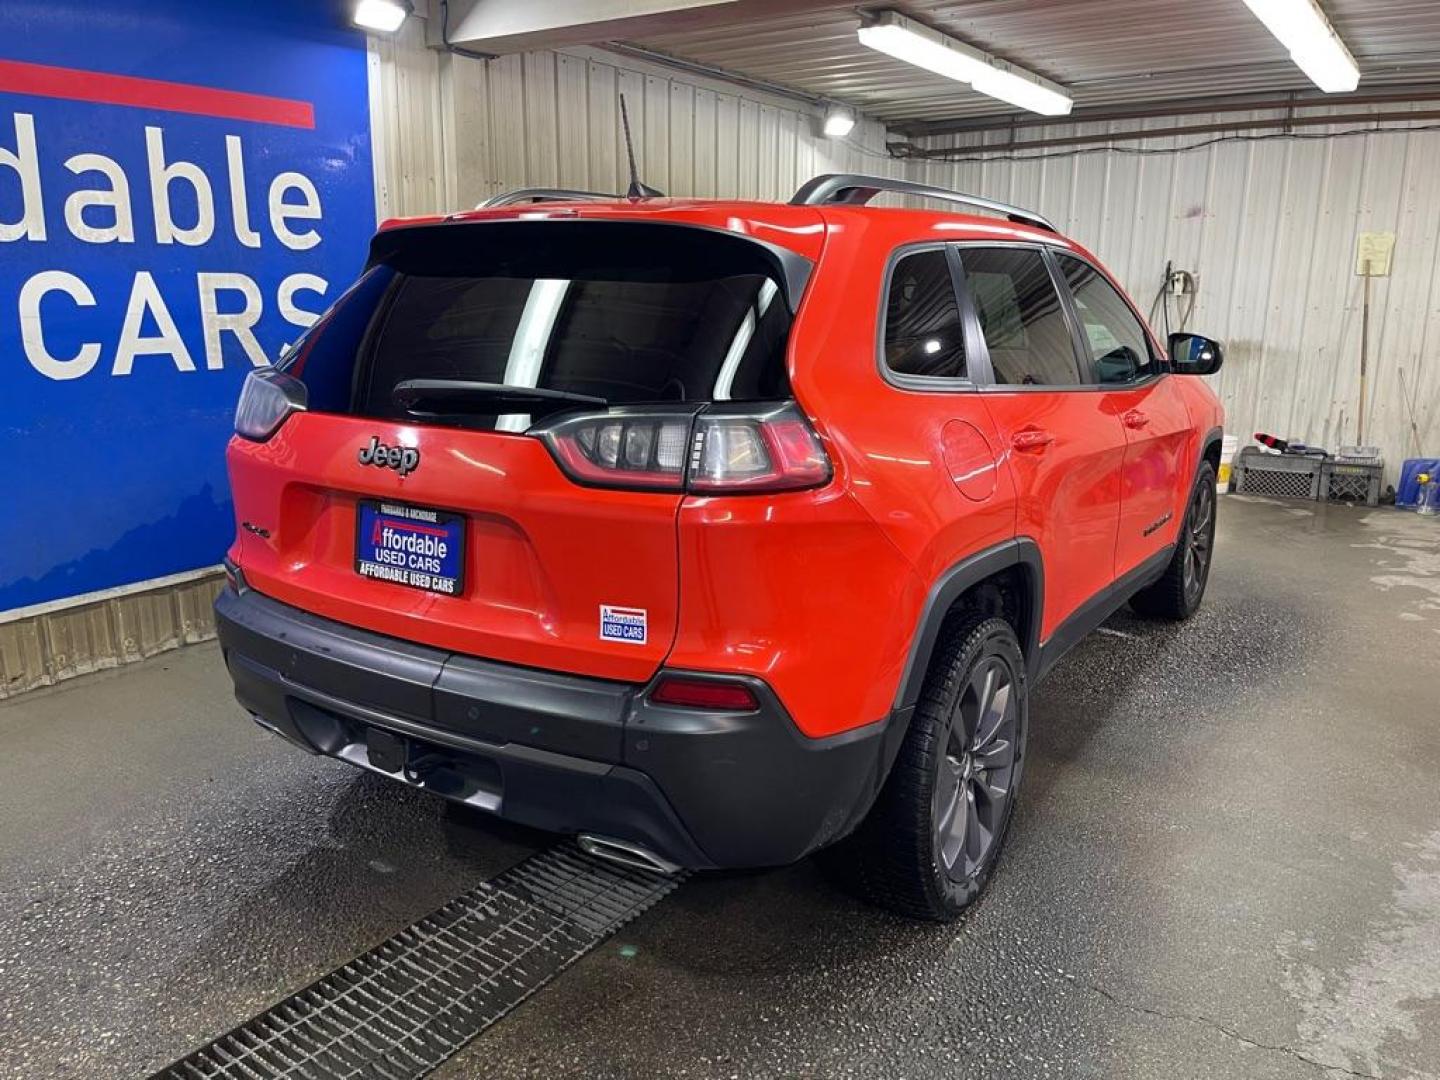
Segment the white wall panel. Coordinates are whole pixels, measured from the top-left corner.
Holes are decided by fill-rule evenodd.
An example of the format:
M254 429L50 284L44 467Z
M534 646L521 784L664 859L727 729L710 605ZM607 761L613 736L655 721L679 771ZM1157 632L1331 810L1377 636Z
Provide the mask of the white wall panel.
M1229 143L1172 153L1129 154L1099 146L1018 163L995 156L959 163L889 160L880 124L863 121L844 143L819 137L815 114L795 101L696 78L598 50L540 52L482 62L425 48L421 21L412 18L397 39L371 41L378 208L382 216L460 209L508 188L545 185L622 191L627 181L617 96L625 93L644 180L669 194L784 199L816 172L877 172L940 184L1033 207L1096 252L1148 310L1167 260L1198 275L1200 287L1189 326L1227 342L1227 366L1214 381L1227 406L1229 430L1243 436L1263 429L1331 447L1356 440L1361 282L1352 272L1358 232L1392 230L1398 235L1393 277L1373 281L1368 440L1383 447L1392 481L1401 458L1417 453L1409 429L1412 405L1423 450L1440 451L1440 200L1440 131ZM1055 136L1169 126L1175 119L1157 118L1128 125L1069 125L1047 130ZM930 140L930 146L994 146L1005 134ZM1181 139L1161 135L1138 145L1148 151L1175 150Z
M783 199L818 171L866 171L900 176L903 167L883 153L884 128L872 121L861 122L843 143L820 137L815 112L793 100L740 89L729 83L677 76L672 71L596 50L542 51L481 61L426 48L423 20L409 19L397 37L370 39L378 213L382 217L463 209L501 191L526 186L556 186L621 191L628 181L617 98L625 94L643 180L668 194Z
M1362 282L1354 273L1356 239L1361 231L1393 231L1398 235L1392 277L1373 279L1366 441L1383 447L1391 483L1403 458L1440 450L1440 180L1440 131L1412 130L1317 138L1230 142L1174 153L1129 154L1102 145L1022 163L991 156L981 162L910 161L913 178L1031 206L1097 254L1144 308L1152 303L1167 260L1198 275L1200 288L1189 327L1226 342L1226 368L1213 380L1227 407L1227 429L1246 438L1259 429L1331 447L1356 441ZM1205 122L1203 116L1100 126L1069 125L1045 131L1056 136ZM1001 137L933 138L927 146L977 148ZM1175 136L1121 145L1158 151L1177 147ZM1420 438L1409 432L1412 407ZM1308 129L1317 135L1345 129Z

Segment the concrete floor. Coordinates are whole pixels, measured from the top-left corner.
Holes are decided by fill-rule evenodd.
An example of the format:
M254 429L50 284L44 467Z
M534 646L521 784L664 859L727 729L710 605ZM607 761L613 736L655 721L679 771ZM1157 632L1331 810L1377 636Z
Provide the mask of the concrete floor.
M945 928L909 926L835 893L809 863L777 872L697 877L487 1033L438 1075L457 1077L1193 1077L1440 1077L1440 524L1393 511L1230 498L1223 500L1217 563L1204 610L1183 627L1147 624L1122 613L1076 650L1035 694L1030 762L1009 850L986 898L961 925ZM0 704L0 1077L139 1077L242 1020L547 842L331 762L306 757L253 727L232 702L215 647L207 645Z

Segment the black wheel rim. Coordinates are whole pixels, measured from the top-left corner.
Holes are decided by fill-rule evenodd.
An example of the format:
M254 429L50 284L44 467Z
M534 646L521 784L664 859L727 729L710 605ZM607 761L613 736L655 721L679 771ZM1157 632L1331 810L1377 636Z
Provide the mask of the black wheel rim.
M1215 521L1215 493L1211 485L1202 483L1192 497L1182 542L1184 546L1183 565L1183 585L1187 602L1194 604L1203 590L1211 561Z
M936 856L946 873L956 881L972 879L989 858L1003 829L1019 765L1017 742L1020 716L1014 673L1003 657L986 656L975 666L958 702L939 761L933 812Z

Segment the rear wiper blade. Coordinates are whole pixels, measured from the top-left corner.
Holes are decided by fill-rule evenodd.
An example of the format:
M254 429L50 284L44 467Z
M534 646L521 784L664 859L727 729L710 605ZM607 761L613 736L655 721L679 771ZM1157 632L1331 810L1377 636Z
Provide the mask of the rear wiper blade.
M549 413L577 407L605 407L609 404L606 398L551 389L451 379L409 379L397 383L392 392L392 401L412 414L445 415L465 414L494 415L509 413Z

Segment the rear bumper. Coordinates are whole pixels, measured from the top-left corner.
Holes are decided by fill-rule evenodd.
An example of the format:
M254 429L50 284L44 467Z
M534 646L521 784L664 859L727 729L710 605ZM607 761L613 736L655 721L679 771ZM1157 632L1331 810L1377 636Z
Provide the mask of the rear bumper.
M499 664L393 639L312 615L243 588L222 591L215 604L219 637L238 700L261 724L311 752L335 757L524 824L562 833L590 833L638 843L683 868L774 866L794 861L848 833L870 808L890 756L885 737L897 721L883 721L820 741L801 735L772 691L759 680L750 683L762 705L756 712L734 713L662 707L645 700L645 687Z

